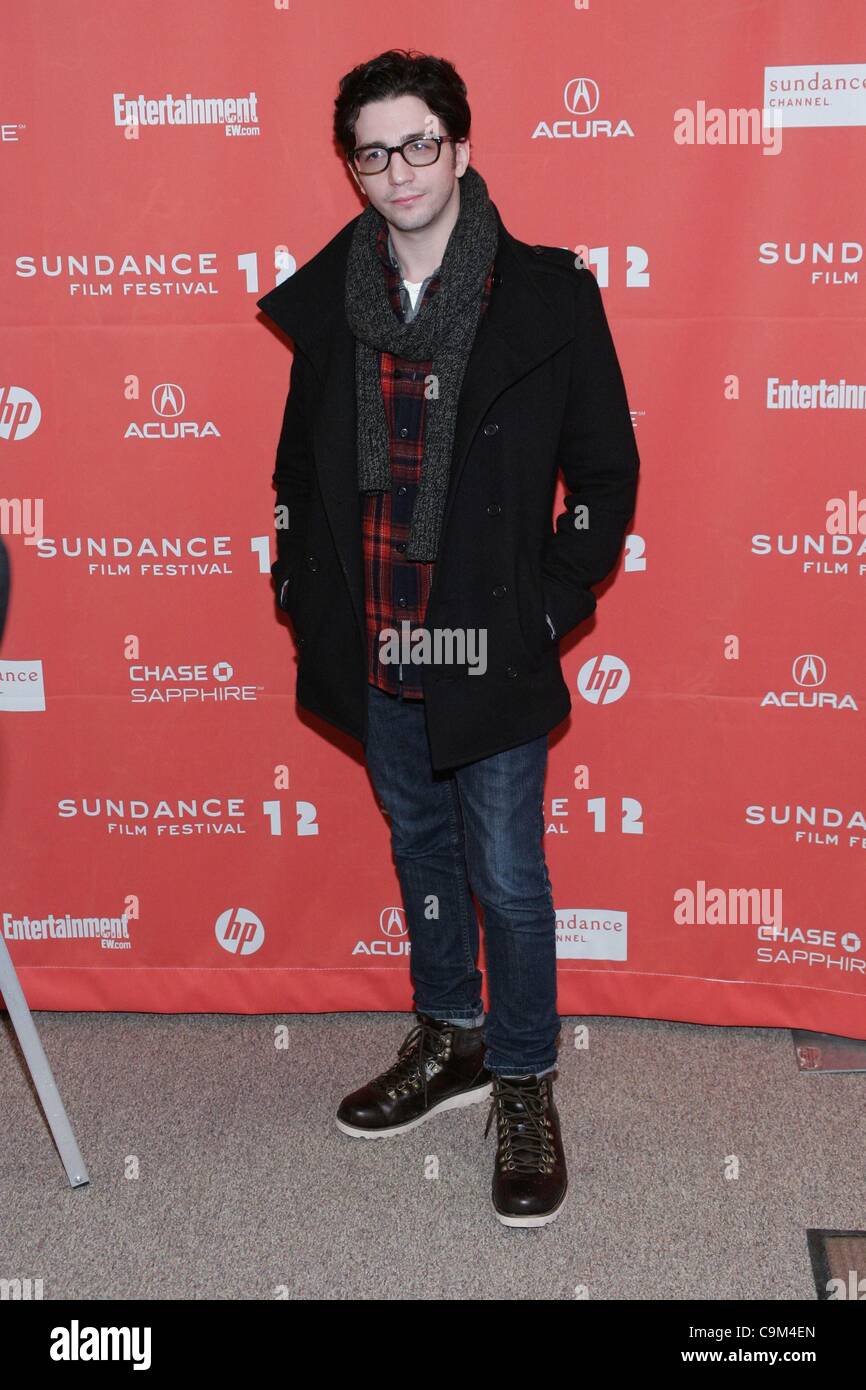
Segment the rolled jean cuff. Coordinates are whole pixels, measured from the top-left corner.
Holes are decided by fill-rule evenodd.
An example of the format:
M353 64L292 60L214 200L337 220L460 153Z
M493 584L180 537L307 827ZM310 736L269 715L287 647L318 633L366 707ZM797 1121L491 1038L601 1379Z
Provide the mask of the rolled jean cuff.
M501 1069L493 1067L488 1067L488 1069L500 1076L509 1076L507 1077L534 1075L540 1078L556 1070L556 1064L537 1071L531 1068L527 1067L522 1068L510 1067L506 1069Z
M468 1019L450 1018L446 1021L460 1027L469 1029L481 1026L485 1020L485 1014L482 1014L473 1019Z

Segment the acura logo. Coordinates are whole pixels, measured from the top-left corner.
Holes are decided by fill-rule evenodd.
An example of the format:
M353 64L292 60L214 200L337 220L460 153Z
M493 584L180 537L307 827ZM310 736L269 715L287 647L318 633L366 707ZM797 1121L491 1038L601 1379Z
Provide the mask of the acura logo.
M402 909L396 907L384 908L380 914L379 924L381 932L387 937L400 937L407 935L407 929L405 921L405 915Z
M567 110L574 115L590 115L597 109L599 102L599 90L598 85L593 79L583 78L569 80L564 90L564 103Z
M181 386L171 383L161 383L152 390L152 406L156 415L166 418L175 418L183 414L185 407L185 394Z
M827 673L826 661L822 657L812 654L808 654L797 657L792 665L792 674L796 684L806 687L816 687L822 685L826 679Z

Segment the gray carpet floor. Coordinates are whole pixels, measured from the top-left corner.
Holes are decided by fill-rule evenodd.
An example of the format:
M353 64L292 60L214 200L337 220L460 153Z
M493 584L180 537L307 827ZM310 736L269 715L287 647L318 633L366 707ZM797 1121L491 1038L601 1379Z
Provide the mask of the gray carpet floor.
M263 1016L39 1013L34 1016L91 1176L89 1186L70 1189L7 1016L0 1016L0 1106L3 1118L0 1163L0 1279L43 1279L44 1299L575 1299L815 1299L805 1232L808 1226L859 1229L866 1223L864 1076L799 1073L789 1031L611 1018L564 1019L555 1095L570 1173L568 1203L557 1221L539 1230L502 1227L489 1205L496 1129L482 1137L490 1102L438 1116L402 1137L372 1142L341 1135L332 1119L340 1098L392 1062L414 1016L394 1013ZM573 1027L589 1023L589 1050L573 1048ZM288 1047L274 1047L277 1027L286 1028Z

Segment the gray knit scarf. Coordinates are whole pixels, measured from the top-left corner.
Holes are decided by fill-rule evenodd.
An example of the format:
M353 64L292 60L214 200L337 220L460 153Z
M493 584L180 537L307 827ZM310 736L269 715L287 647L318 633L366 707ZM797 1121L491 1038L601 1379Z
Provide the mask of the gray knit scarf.
M484 284L498 246L498 214L482 177L470 164L460 179L460 209L442 259L439 291L425 301L412 322L404 323L394 313L376 246L376 236L385 219L370 203L361 215L353 233L347 267L345 304L348 323L356 339L358 489L363 493L391 489L388 427L379 376L378 353L383 350L414 361L432 360L433 382L426 400L421 478L413 509L406 559L432 562L436 557L448 485L459 394L480 318Z

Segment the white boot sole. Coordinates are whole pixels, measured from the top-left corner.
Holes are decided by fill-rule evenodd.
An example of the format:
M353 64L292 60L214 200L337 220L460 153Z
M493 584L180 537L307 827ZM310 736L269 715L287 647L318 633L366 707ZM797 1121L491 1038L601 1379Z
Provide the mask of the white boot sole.
M459 1093L440 1102L429 1110L412 1120L399 1125L380 1129L369 1129L353 1126L336 1117L335 1122L338 1129L349 1136L372 1139L385 1138L406 1132L419 1126L434 1116L449 1110L461 1108L482 1102L490 1097L492 1090L492 1081L471 1090Z
M494 1211L499 1221L506 1226L531 1228L544 1226L557 1219L565 1204L568 1189L566 1189L557 1207L549 1212L535 1215L520 1216L500 1214L494 1206Z

